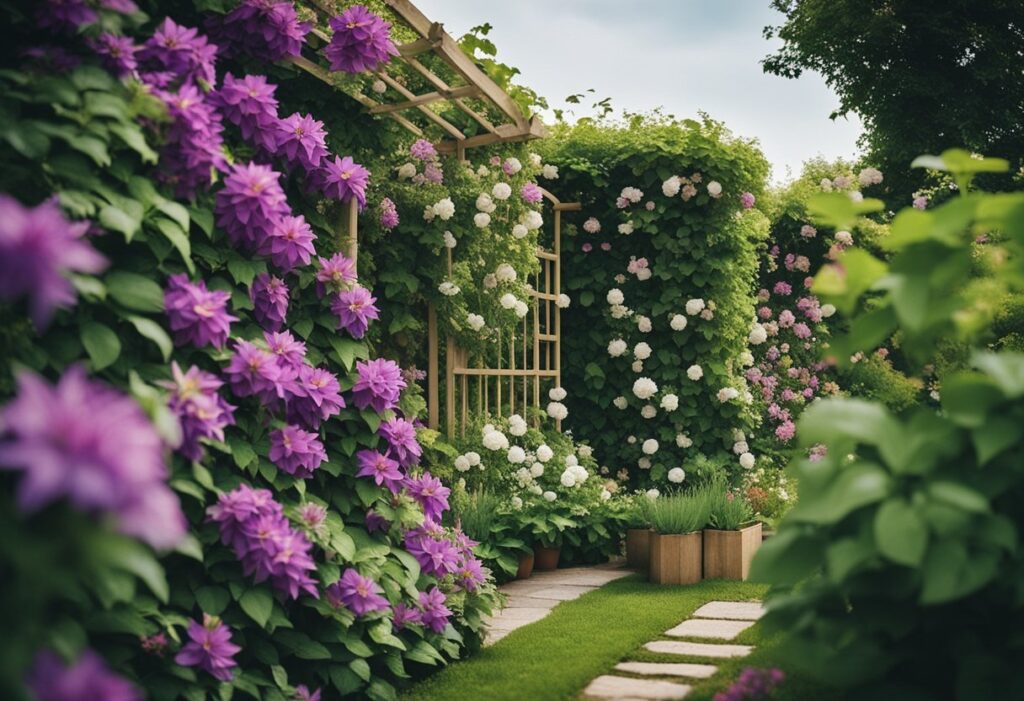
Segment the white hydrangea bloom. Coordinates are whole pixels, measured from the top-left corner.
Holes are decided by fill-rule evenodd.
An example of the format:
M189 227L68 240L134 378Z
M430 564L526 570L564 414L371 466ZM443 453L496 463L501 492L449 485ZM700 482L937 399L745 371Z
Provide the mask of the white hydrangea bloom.
M443 237L443 242L445 247L449 249L454 249L457 245L457 241L451 231L445 231Z
M674 175L662 183L662 193L667 197L674 197L679 194L681 186L681 179L677 176Z
M673 393L669 393L664 395L661 400L660 406L667 411L674 411L678 409L679 403L679 399L677 395Z
M636 322L637 322L638 330L643 333L650 333L653 327L650 318L642 315L637 317Z
M767 330L763 325L758 323L759 324L754 324L748 336L748 341L753 345L760 345L767 341L768 335Z
M523 301L517 300L514 307L514 312L517 317L521 319L525 317L528 313L529 309L528 305Z
M523 507L523 501L521 497L517 496L512 496L511 502L513 509L517 510L521 510Z
M740 354L738 359L741 365L745 367L749 367L753 365L755 361L753 354L747 350L743 350Z
M655 439L651 438L644 441L641 447L643 453L648 455L652 455L657 452L659 448L659 442Z
M613 405L618 409L622 410L626 409L628 405L628 401L625 397L620 395L616 397L613 401Z
M744 453L749 452L749 447L748 443L744 440L737 440L734 444L732 448L733 452L737 455L740 455Z
M543 497L546 501L550 502L554 502L557 498L556 492L551 491L543 491Z
M645 404L641 409L641 416L645 419L650 419L654 418L657 414L657 409L651 404Z
M868 167L860 171L858 178L860 184L864 187L881 183L883 180L883 175L878 169Z
M649 457L643 456L638 459L637 464L640 469L644 470L648 470L652 467L652 463Z
M445 296L452 296L457 295L460 291L459 286L450 281L444 281L438 285L438 291Z
M528 429L527 423L521 415L517 414L513 414L508 420L509 426L509 433L517 437L525 435Z
M433 213L443 221L449 220L455 214L455 205L451 198L444 198L433 205Z
M718 400L723 403L730 401L739 396L739 392L735 388L729 387L724 387L718 391L717 396Z
M524 224L519 223L513 226L512 235L515 239L520 240L524 238L528 235L529 231Z
M836 312L836 307L831 304L825 304L820 307L821 313L823 318L829 318L833 316Z
M480 165L476 172L477 176L481 177L485 177L490 174L490 170L484 165Z
M716 198L720 197L722 193L722 186L719 182L715 181L710 181L707 185L707 189L708 193L711 197Z
M477 228L486 228L490 223L491 219L490 215L485 212L478 212L474 217L474 223Z
M531 231L539 229L543 224L543 218L540 212L533 210L529 210L522 217L521 222Z
M627 317L631 315L632 311L628 308L622 305L611 305L610 310L611 315L615 319L622 319Z
M612 495L610 491L606 488L602 488L600 495L601 500L606 501L610 499Z
M529 161L532 166L536 168L541 167L542 163L542 158L539 154L535 153L529 153Z
M465 472L471 469L468 458L464 455L460 455L455 458L454 465L455 469L460 472Z
M482 193L478 195L475 205L478 211L488 213L492 213L496 208L492 198L488 193Z
M502 201L506 200L511 196L512 192L511 186L503 182L498 182L493 186L491 194L493 198Z
M566 406L559 402L550 402L547 406L547 414L552 418L559 420L564 420L568 415L568 410Z
M635 396L642 400L646 400L652 397L658 392L658 388L656 384L652 379L645 377L640 377L634 383L633 388L633 392Z
M849 231L840 231L835 234L835 238L837 242L846 247L853 246L854 243L852 235Z
M469 462L470 466L481 466L481 458L480 454L474 451L470 451L465 454L465 456Z
M504 163L504 167L513 174L519 173L522 169L522 163L518 159L513 157L508 157Z
M544 464L550 460L551 460L554 454L552 449L544 443L537 448L536 453L537 460Z
M698 314L705 309L705 301L700 298L695 298L687 301L685 307L686 314L693 316Z
M486 289L493 289L497 287L498 282L496 277L493 273L489 273L484 276L483 280L483 284Z
M740 455L739 462L742 468L749 470L753 468L756 462L755 456L751 452L746 452Z
M483 435L483 445L488 449L494 451L504 451L509 449L509 442L507 436L503 433L497 430L493 430Z
M577 452L580 457L585 459L592 457L593 453L592 447L588 445L581 445L577 447Z
M639 373L643 371L643 360L634 360L631 366L631 370L635 373Z
M536 478L540 477L544 474L545 468L543 464L539 462L534 462L530 468L530 473L532 477Z
M614 339L609 342L607 349L609 356L614 357L619 357L625 354L628 349L627 343L621 339Z
M545 164L542 169L542 176L546 179L553 180L559 177L558 167L550 164Z
M571 304L571 299L567 294L561 293L558 297L556 301L557 306L562 309L568 308Z
M378 79L373 82L372 87L373 92L378 94L382 94L386 92L387 86L385 82L380 79Z
M640 360L646 360L651 356L652 352L650 345L645 342L639 342L634 346L633 353L634 357Z
M680 467L676 467L669 470L667 476L669 481L676 484L682 483L685 479L686 475L684 470Z
M432 204L425 207L423 214L423 218L427 223L433 222L436 217L436 215Z
M564 388L560 387L554 387L549 390L549 398L554 401L563 401L567 396L567 392Z
M632 444L630 445L635 444L637 439L634 435L631 435L627 437L627 443Z
M653 501L660 497L660 492L657 488L652 488L647 490L645 494L647 498Z
M618 225L618 230L619 234L626 235L631 235L635 230L634 226L632 222L626 222Z
M410 179L416 175L416 167L412 162L407 162L398 168L398 177L401 179Z
M670 318L670 326L673 331L684 331L688 324L688 320L685 315L675 314Z
M684 433L679 433L676 437L676 445L681 448L688 448L693 445L693 441Z
M506 263L502 263L495 269L495 275L498 282L511 282L517 280L517 273L513 267Z
M473 331L479 331L486 325L483 316L473 313L469 313L467 316L467 323Z
M638 281L644 281L649 280L652 276L652 271L649 267L639 269L635 274Z
M505 293L499 298L499 302L501 306L505 309L510 310L514 309L518 301L515 296L511 293Z
M701 366L696 364L690 366L687 370L687 376L690 380L695 381L700 380L703 376L703 370Z
M519 464L524 463L526 458L524 449L519 446L513 446L508 449L507 456L508 462L512 464Z

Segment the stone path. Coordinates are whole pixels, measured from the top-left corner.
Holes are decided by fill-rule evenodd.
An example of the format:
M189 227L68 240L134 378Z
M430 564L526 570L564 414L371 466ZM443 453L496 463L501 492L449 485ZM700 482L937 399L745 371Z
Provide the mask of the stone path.
M493 644L515 629L542 619L560 602L572 600L607 583L630 575L634 571L624 568L624 560L616 560L605 564L589 567L575 567L546 572L536 572L528 580L517 580L501 586L500 590L508 596L508 605L498 613L486 620L487 630L485 645Z
M699 642L709 640L730 641L757 621L763 614L763 606L758 602L733 602L715 601L704 605L694 612L693 617L666 631L664 636L680 638L695 638L699 640L658 640L645 643L644 648L651 652L715 660L744 657L754 650L752 646L718 642ZM694 684L713 675L718 670L714 664L691 663L637 662L623 662L616 665L613 672L623 673L602 675L593 680L583 692L584 698L620 701L674 701L686 698Z

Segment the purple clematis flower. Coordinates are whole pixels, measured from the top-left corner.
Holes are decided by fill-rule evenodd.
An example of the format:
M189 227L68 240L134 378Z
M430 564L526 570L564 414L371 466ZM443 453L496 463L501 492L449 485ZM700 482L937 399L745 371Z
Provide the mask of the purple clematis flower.
M340 253L336 253L329 259L318 257L320 268L317 274L317 282L316 287L318 296L322 298L329 293L333 294L344 291L357 281L355 263Z
M165 311L177 345L194 344L198 349L210 344L219 349L223 348L229 335L231 322L239 320L227 312L226 306L231 294L225 291L208 291L203 280L192 284L184 273L170 276L164 296Z
M279 366L295 368L303 366L306 352L306 346L303 342L296 340L290 331L274 332L265 332L264 337L271 353L277 357Z
M416 429L413 423L403 418L393 418L381 423L378 431L379 435L387 441L389 454L403 467L408 467L419 463L422 453L422 449L417 439Z
M300 265L308 265L315 254L313 243L317 238L303 216L298 216L284 216L279 219L270 231L270 236L264 240L259 252L270 257L272 262L286 274Z
M379 211L380 215L379 220L381 227L386 231L391 231L399 225L400 219L395 203L389 198L385 197L381 201L379 205Z
M394 361L383 359L357 362L357 368L358 378L352 389L353 401L359 409L373 408L378 414L397 406L401 391L407 387L400 368Z
M373 478L377 486L384 486L394 493L398 492L402 486L404 476L400 470L398 462L374 450L360 450L356 455L359 466L357 476Z
M175 663L188 667L198 667L206 671L220 681L230 681L233 676L233 668L237 666L233 656L242 649L231 642L231 631L219 618L204 614L203 622L191 621L187 630L189 639L175 657Z
M393 606L392 611L393 617L392 621L394 630L399 631L412 624L423 624L422 612L418 608L400 603Z
M38 9L36 16L37 23L40 28L52 29L56 32L70 34L76 33L80 27L97 22L99 18L98 13L84 0L45 0Z
M232 244L245 250L257 250L262 247L282 217L290 214L285 195L279 183L280 174L265 165L248 163L236 165L226 179L224 188L217 193L215 210L218 224L225 229Z
M371 295L369 291L360 286L354 286L352 289L340 292L333 298L331 306L332 312L338 317L339 329L344 329L353 337L359 339L363 338L368 328L370 321L379 319L379 311L375 304L376 298Z
M254 304L253 315L263 328L273 332L278 332L285 323L289 301L289 289L284 281L267 273L262 273L255 278L250 291L250 296Z
M355 198L361 210L366 204L366 189L370 176L370 172L362 166L354 162L352 158L347 156L343 158L335 156L333 162L329 157L323 160L318 170L311 175L311 182L314 188L318 189L325 197L343 202L347 202Z
M213 172L226 170L227 166L223 151L223 127L222 118L203 92L193 85L184 85L176 92L168 92L160 89L154 90L154 94L163 101L167 107L171 122L164 136L164 145L161 151L158 179L174 184L176 192L180 197L192 197L198 190L209 188L213 181Z
M235 352L228 366L224 371L233 392L238 397L257 396L264 405L273 405L279 399L284 399L285 389L294 378L298 371L283 368L278 364L276 356L246 341L237 341Z
M316 171L329 154L326 145L327 133L322 122L309 115L304 116L297 112L288 117L280 120L275 124L275 154L284 159L291 167L300 167L308 173Z
M33 701L142 701L144 697L141 691L131 683L111 672L102 658L91 650L85 650L73 664L67 666L60 657L52 651L45 650L38 653L25 682Z
M445 607L446 597L437 587L433 588L425 592L420 592L418 596L420 609L423 623L437 634L443 632L453 611Z
M273 96L278 86L268 83L266 77L259 75L247 75L241 78L236 78L230 73L226 73L222 87L213 94L214 102L220 109L225 119L239 127L244 139L270 152L274 151L276 144L274 139L277 122L278 100Z
M298 369L298 376L293 390L287 401L287 416L289 421L314 429L318 428L322 422L338 414L346 405L340 393L340 385L337 376L323 368L315 368L302 364Z
M200 442L202 438L224 442L224 427L234 423L233 412L235 408L219 396L218 390L224 383L214 375L193 366L184 373L175 360L172 364L172 380L158 383L171 392L168 403L169 407L178 419L182 429L183 439L178 451L188 459L197 462L203 459L205 452Z
M270 433L270 444L269 459L281 470L300 479L309 479L320 465L328 460L324 447L318 434L306 431L296 426L289 425Z
M94 39L87 40L88 45L99 56L104 67L122 78L133 74L138 67L136 56L139 48L129 37L120 36L107 32L103 32Z
M411 497L420 504L424 511L425 516L433 520L439 520L444 511L449 508L448 498L451 489L444 487L440 480L426 472L418 477L406 479L405 486Z
M209 43L206 37L199 34L197 29L176 24L172 19L166 18L147 41L138 54L143 80L148 83L147 76L152 75L160 87L164 87L171 82L181 81L182 84L203 85L216 85L216 71L215 67L217 47Z
M378 584L371 579L361 575L354 569L348 567L343 574L340 580L327 588L326 593L328 602L335 608L344 606L358 616L363 616L372 612L385 610L389 608L389 602L381 595L382 591Z
M307 34L311 28L310 23L299 22L292 1L272 0L243 0L236 8L219 20L209 22L210 28L220 43L232 54L242 52L265 61L276 62L288 57L299 56Z
M399 54L390 36L391 24L361 5L348 7L340 16L331 18L330 23L333 34L331 41L324 51L332 71L343 71L349 73L359 73L377 70L380 66Z

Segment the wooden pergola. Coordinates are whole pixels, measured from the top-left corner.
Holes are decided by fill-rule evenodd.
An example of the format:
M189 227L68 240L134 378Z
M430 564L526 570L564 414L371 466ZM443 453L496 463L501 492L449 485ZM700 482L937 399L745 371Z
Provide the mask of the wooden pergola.
M463 161L466 149L494 144L520 142L547 136L546 128L538 117L528 118L510 96L485 73L445 30L441 23L430 21L410 0L383 0L419 38L397 47L400 55L373 74L389 88L378 100L357 89L345 90L349 95L363 105L370 114L387 116L420 138L428 138L424 130L409 118L414 114L421 115L447 135L435 145L441 153L454 154ZM471 136L440 114L437 108L444 103L461 111L479 125L481 132ZM417 95L394 75L394 64L402 64L421 76L433 89ZM331 72L318 62L301 56L290 60L297 67L332 85ZM459 85L449 84L422 61L425 54L434 54L458 77ZM323 18L328 18L334 13L324 0L307 0L306 4ZM310 35L310 42L320 46L329 42L329 36L316 28ZM474 98L494 109L478 109L468 102ZM501 116L497 121L483 112Z

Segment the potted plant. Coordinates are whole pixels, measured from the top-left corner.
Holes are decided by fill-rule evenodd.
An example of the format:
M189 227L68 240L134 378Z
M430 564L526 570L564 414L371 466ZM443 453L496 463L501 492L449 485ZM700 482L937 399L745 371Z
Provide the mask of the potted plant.
M633 496L630 501L630 507L628 511L628 524L625 539L625 551L627 567L640 570L647 570L649 563L651 533L649 509L651 501L645 494L640 493Z
M657 498L652 501L649 508L650 521L653 528L650 540L649 577L651 582L661 584L689 584L699 582L702 577L702 528L707 525L711 506L711 493L707 487L700 487L688 493L682 492Z
M531 576L535 565L535 557L533 549L527 549L520 552L518 560L518 567L514 578L521 580L527 579Z
M755 553L762 543L762 523L754 520L754 512L748 501L741 494L730 491L722 485L713 493L709 523L711 527L704 530L703 539L703 559L704 577L738 580L746 580L749 575L750 565Z
M578 525L574 520L558 513L558 506L542 500L535 503L529 513L524 515L524 531L530 535L526 540L533 542L534 568L538 571L556 570L560 560L563 531L567 528L574 528Z

